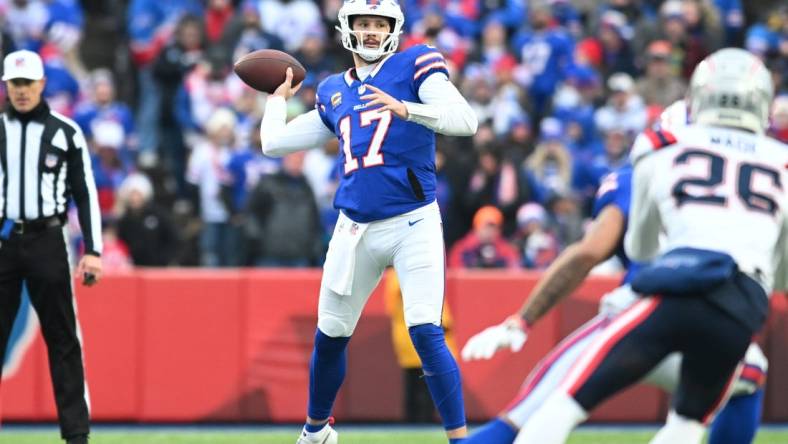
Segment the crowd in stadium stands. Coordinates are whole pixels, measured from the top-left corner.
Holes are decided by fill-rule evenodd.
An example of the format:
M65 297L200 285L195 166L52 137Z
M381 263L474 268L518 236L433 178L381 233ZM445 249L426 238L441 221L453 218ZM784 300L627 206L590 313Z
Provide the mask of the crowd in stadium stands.
M320 266L337 214L331 204L338 177L336 142L278 160L261 154L258 130L266 95L249 89L232 72L232 62L252 50L271 48L293 53L308 70L304 85L288 106L293 116L314 106L316 85L328 75L351 67L350 55L339 45L334 27L340 0L0 0L0 47L3 55L20 48L36 50L45 61L47 81L45 95L52 108L76 120L88 137L105 226L105 265L110 270L141 266ZM773 106L771 134L788 143L788 8L782 2L744 2L736 0L403 0L406 21L400 47L424 43L436 46L449 60L451 76L478 115L481 127L473 138L437 138L438 202L442 210L450 266L545 268L563 247L581 237L600 178L627 162L628 149L637 133L653 123L664 107L683 96L694 65L712 51L726 45L742 46L766 60L780 95Z

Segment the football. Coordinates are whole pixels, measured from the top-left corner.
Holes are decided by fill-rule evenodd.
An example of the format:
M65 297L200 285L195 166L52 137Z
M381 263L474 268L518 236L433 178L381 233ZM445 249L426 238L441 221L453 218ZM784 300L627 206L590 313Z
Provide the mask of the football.
M259 91L271 93L285 80L287 67L291 67L293 71L292 86L297 85L304 80L306 73L305 68L292 56L282 51L267 49L262 49L247 54L239 59L234 65L234 71L238 77L251 87Z

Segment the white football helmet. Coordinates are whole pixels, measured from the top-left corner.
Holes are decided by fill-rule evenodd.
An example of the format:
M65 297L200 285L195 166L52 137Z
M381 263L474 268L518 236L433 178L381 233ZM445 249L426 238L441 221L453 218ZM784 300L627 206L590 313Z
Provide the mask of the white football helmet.
M773 85L771 75L759 59L745 50L733 48L726 48L715 52L698 64L691 78L689 96L689 117L691 122L740 128L762 134L768 125L769 110L773 95Z
M357 54L365 60L371 62L396 51L404 22L404 15L396 0L345 0L338 13L339 26L335 28L341 33L341 40L344 47ZM354 35L351 27L352 17L361 15L379 16L388 18L392 24L389 33L375 33L382 34L381 42L378 48L366 48L361 40Z

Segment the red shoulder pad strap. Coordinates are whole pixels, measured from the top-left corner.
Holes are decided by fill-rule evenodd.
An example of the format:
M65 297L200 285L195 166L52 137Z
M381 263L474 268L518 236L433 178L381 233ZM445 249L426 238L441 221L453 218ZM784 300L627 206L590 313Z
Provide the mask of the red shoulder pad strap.
M656 151L657 150L669 145L675 144L677 141L676 137L671 133L665 130L660 129L656 130L650 129L646 129L644 133L651 143Z

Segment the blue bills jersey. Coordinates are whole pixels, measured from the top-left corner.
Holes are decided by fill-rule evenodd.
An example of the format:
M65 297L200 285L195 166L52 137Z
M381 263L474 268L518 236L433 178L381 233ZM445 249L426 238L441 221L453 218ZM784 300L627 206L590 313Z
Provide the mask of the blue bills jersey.
M628 224L628 216L631 198L631 189L632 167L628 165L610 173L604 177L598 190L593 209L592 215L595 219L601 213L603 209L610 205L617 207L622 213L624 217L624 233ZM625 274L623 282L627 284L638 267L637 263L631 261L627 256L624 249L624 239L623 235L615 252L616 256L627 270Z
M449 76L443 56L434 48L424 45L418 45L391 56L380 64L364 81L359 80L354 69L328 77L317 88L316 108L325 125L335 133L339 140L340 183L333 204L354 221L364 223L388 218L414 210L435 200L436 181L435 170L435 136L433 131L419 124L406 121L395 116L390 111L380 112L377 105L369 110L360 97L372 92L364 86L373 85L399 100L420 103L418 92L423 81L436 72Z

